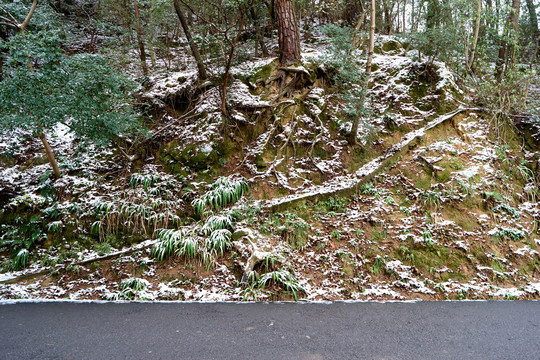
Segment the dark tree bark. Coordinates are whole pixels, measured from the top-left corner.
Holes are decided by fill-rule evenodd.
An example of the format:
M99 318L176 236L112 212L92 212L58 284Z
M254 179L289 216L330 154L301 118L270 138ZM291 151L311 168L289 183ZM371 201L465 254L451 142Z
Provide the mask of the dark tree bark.
M530 24L532 32L534 48L533 60L534 59L538 56L538 52L540 40L540 30L538 24L538 18L536 12L535 6L533 0L526 0L526 2L529 14Z
M505 65L509 60L509 63L506 68L512 66L515 61L515 46L510 46L509 50L509 44L504 36L501 40L496 68L495 76L497 81L501 81L505 71ZM506 25L505 33L509 34L513 37L517 36L518 27L519 23L519 16L521 0L512 0L512 5L508 19Z
M391 6L388 4L388 0L383 2L384 20L384 28L385 32L387 35L391 35L392 29Z
M275 8L276 21L278 29L279 43L279 62L282 67L293 65L300 60L300 41L298 28L295 14L294 5L292 0L275 0L274 4Z
M192 54L196 61L198 69L199 77L200 80L204 80L208 78L206 70L203 61L196 43L193 40L189 26L186 18L179 4L178 0L173 0L174 7L181 24L182 28L187 39L191 50Z
M353 26L358 16L362 14L363 10L363 0L347 0L343 8L343 11L341 17L344 22L349 26Z
M367 77L371 76L372 67L372 63L374 52L375 35L376 25L376 0L371 0L370 11L370 34L369 41L368 56L366 65L366 69Z
M139 49L141 64L142 65L143 73L145 76L148 74L148 70L146 62L146 54L144 44L142 37L142 30L140 22L140 14L138 2L137 0L134 0L134 6L136 25L136 30L137 38Z
M268 54L268 50L264 41L264 33L265 29L261 26L260 19L255 10L253 6L250 9L250 13L255 29L256 33L255 48L255 56L258 57L258 45L260 45L263 58L264 57L268 57L269 53Z

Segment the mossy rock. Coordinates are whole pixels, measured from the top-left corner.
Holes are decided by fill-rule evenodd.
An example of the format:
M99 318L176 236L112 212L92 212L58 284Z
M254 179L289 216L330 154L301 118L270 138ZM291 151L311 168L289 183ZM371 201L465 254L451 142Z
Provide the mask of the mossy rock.
M205 169L214 164L218 162L219 158L218 152L209 145L205 145L193 146L195 145L187 147L182 153L182 156L185 163L190 167L194 169L201 170Z
M384 53L397 54L403 51L403 46L398 41L394 40L389 40L383 44L382 49Z
M219 152L207 144L196 144L190 145L184 148L176 142L171 142L163 151L160 157L164 161L169 163L173 162L182 163L191 168L197 170L204 170L219 161Z

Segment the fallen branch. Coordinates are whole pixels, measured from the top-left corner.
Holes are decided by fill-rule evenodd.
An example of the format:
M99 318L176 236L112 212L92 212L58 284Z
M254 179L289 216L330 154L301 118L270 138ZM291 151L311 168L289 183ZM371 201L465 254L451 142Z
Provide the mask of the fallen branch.
M54 269L60 270L64 270L68 266L79 265L84 265L90 263L107 260L114 258L137 251L150 248L157 242L154 240L148 240L137 245L131 248L123 250L110 254L106 255L78 261L74 261L67 264L63 264L56 267ZM29 272L24 270L19 272L15 273L15 275L6 279L2 279L2 276L6 277L6 275L0 275L0 284L12 284L20 282L20 281L33 279L42 275L48 274L53 269L52 267L48 267L35 272Z

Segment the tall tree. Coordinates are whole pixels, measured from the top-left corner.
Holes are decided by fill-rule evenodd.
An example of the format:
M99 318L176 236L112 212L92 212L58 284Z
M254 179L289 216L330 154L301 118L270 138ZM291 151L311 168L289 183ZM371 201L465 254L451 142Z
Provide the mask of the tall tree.
M45 130L51 130L58 124L65 124L78 136L87 138L99 144L106 144L120 137L136 132L136 128L140 125L136 114L129 105L131 92L135 85L130 79L108 65L106 59L99 56L84 54L65 56L60 49L61 41L55 33L41 32L34 34L22 34L12 37L6 45L9 52L8 75L0 83L0 132L16 129L28 129L42 142L56 178L60 178L61 174L52 149L45 135ZM30 70L27 63L31 59L36 65Z
M146 62L146 53L144 43L142 36L142 31L140 19L140 11L138 1L134 0L134 8L136 24L136 28L137 40L139 48L139 52L141 64L143 70L143 74L146 76L148 74L148 70Z
M376 0L371 0L371 4L370 8L371 12L370 32L369 45L367 62L366 67L366 71L368 78L371 73L372 69L372 63L374 51L375 36L376 22Z
M262 25L256 8L257 2L250 4L250 13L254 28L255 28L255 57L258 57L258 49L260 44L262 55L264 57L268 57L269 53L268 54L268 49L264 41L264 37L265 29Z
M502 38L499 50L498 60L497 60L495 76L497 81L501 81L506 68L510 67L515 63L516 40L519 22L519 17L521 0L512 0L512 4L505 27L505 33ZM510 47L507 39L511 39ZM509 62L506 67L504 65Z
M41 140L46 152L47 157L51 165L54 174L57 179L61 177L61 174L53 152L49 144L46 136L43 131L43 127L40 118L36 118L35 120L37 128L37 137ZM30 21L34 14L38 4L38 0L34 0L29 11L22 23L19 24L16 20L12 15L8 13L12 22L12 25L19 30L20 34L24 34L25 31ZM33 74L34 70L31 65L31 61L27 61L27 66L26 73ZM0 79L5 81L2 85L4 85L12 79L8 77L7 79ZM26 56L28 58L31 56L27 53Z
M300 37L295 12L293 0L275 0L274 4L279 40L279 62L281 66L289 66L296 63L300 60L301 53L300 48Z
M208 77L204 63L201 56L197 45L194 41L190 30L188 22L179 4L178 0L173 0L173 4L177 15L180 21L183 30L191 50L192 54L196 61L198 69L199 77L200 80L204 80Z
M533 0L526 0L526 2L529 14L529 18L531 29L531 33L534 47L533 58L535 60L538 55L539 46L540 40L540 30L538 24L538 19L535 6Z
M475 25L472 45L470 57L466 64L468 72L469 70L470 72L474 64L477 47L479 35L480 26L481 18L482 4L482 0L477 0L477 6L475 20Z

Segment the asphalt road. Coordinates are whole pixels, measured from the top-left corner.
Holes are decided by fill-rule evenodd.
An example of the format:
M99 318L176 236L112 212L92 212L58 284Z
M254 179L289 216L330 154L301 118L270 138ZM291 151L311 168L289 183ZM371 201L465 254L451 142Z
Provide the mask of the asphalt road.
M278 304L253 303L249 304L153 303L104 303L23 303L0 305L0 359L310 359L540 359L540 302L504 302L444 302L388 303Z

